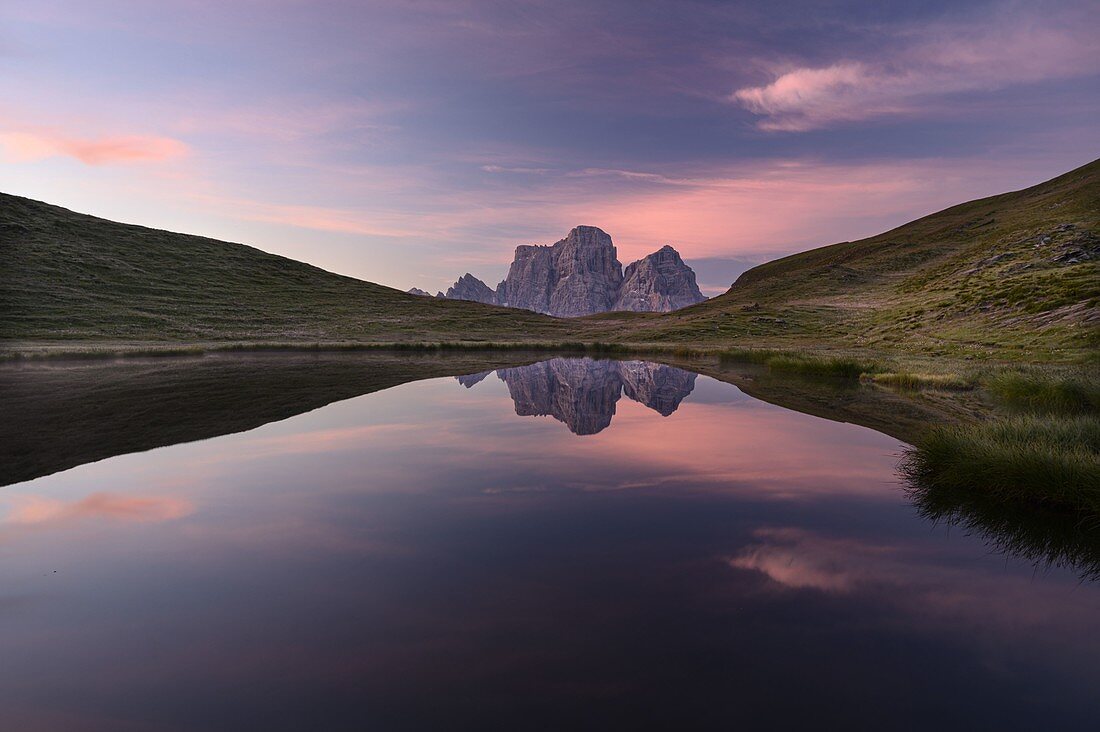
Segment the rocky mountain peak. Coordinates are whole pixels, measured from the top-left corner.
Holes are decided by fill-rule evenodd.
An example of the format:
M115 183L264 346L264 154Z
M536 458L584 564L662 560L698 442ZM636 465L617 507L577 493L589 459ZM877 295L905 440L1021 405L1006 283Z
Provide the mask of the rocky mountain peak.
M465 300L490 304L496 304L497 300L496 293L482 281L471 274L467 273L456 281L454 285L448 289L445 295L447 299Z
M677 251L668 244L659 250L628 266L613 308L617 311L655 312L668 312L706 300L699 289L694 272L682 259Z
M494 291L479 279L468 273L458 280L444 297L526 309L560 317L572 317L617 310L665 312L705 300L697 286L694 273L670 245L627 267L625 276L611 237L599 227L582 225L575 227L562 239L551 245L518 245L507 276Z

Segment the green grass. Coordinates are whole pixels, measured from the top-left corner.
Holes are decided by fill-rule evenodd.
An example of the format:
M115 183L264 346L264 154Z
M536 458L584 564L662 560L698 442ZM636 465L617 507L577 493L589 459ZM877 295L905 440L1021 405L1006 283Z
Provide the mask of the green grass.
M957 205L867 239L821 247L760 265L743 274L726 294L664 317L622 324L636 340L657 341L667 338L695 343L732 342L764 349L803 350L823 343L835 350L886 352L899 358L916 354L951 359L1083 363L1100 345L1096 319L1100 313L1100 161L1096 161L1032 188Z
M822 357L799 355L778 355L768 359L765 363L770 370L777 372L803 375L857 379L863 374L873 372L879 369L878 364L841 357Z
M1048 506L1100 519L1100 417L1094 414L1066 417L1023 415L974 424L934 427L902 460L902 470L912 485L931 491L969 492L1004 502Z
M20 197L0 195L0 349L19 343L151 343L238 342L359 343L522 342L650 344L690 352L741 349L789 353L811 351L838 361L826 367L804 361L777 361L775 368L793 373L828 373L850 376L855 361L901 360L913 356L1007 362L1086 363L1100 347L1100 333L1095 324L1100 298L1100 160L1031 188L958 205L867 239L822 247L761 265L745 273L726 294L671 314L611 313L579 319L556 319L521 310L411 296L387 287L339 275L242 245L111 222Z
M781 351L766 349L728 349L719 352L719 360L724 362L760 364L777 373L794 374L807 376L858 379L863 374L872 373L881 369L877 363L844 357L830 356L823 356L802 352Z
M108 221L28 199L0 194L0 342L101 342L161 344L219 341L248 342L431 342L562 341L595 340L569 322L521 310L413 296L388 287L340 275L243 245Z
M955 391L966 391L974 388L976 384L975 380L957 373L931 374L902 371L900 372L865 373L860 376L865 380L872 383L908 391L917 391L927 389Z
M1018 410L1055 414L1079 414L1100 412L1100 386L1077 378L1053 377L1015 372L996 374L987 380L984 387L1005 405Z

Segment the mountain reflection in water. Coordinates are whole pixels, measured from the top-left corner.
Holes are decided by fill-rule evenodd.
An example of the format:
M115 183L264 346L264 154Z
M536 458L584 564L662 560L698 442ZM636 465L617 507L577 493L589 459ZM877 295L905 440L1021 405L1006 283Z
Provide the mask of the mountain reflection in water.
M530 365L497 370L497 375L508 387L518 416L551 416L566 425L575 435L596 435L610 425L621 395L646 406L663 416L670 416L695 387L696 374L672 366L642 361L595 360L590 358L557 358ZM464 386L471 388L485 379L490 371L455 377Z
M295 360L132 365L144 399L118 401L134 392L122 375L105 391L101 369L45 375L86 384L81 400L61 402L53 413L83 427L88 444L70 459L103 458L0 490L0 730L118 730L751 729L1090 729L1099 717L1100 585L1080 579L1095 563L1095 546L1072 536L1053 541L1046 524L907 493L894 472L902 441L856 424L825 419L754 398L728 382L650 363L557 359L525 366L513 361ZM173 382L223 400L184 431L155 434L177 445L113 456L96 444L141 446L72 416L86 412L132 424L172 395ZM930 521L959 523L966 531L933 529ZM562 424L517 415L550 414ZM182 397L174 421L188 417Z

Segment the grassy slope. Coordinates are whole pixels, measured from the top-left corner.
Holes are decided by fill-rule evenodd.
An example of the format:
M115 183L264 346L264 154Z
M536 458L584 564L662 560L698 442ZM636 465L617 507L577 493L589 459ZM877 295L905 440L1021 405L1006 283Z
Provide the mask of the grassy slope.
M672 314L612 313L568 321L472 303L417 298L382 286L345 277L241 245L114 223L22 198L0 195L0 341L15 342L396 341L602 341L720 347L757 346L839 351L920 359L990 358L1014 361L1080 363L1100 344L1100 160L1037 186L952 207L872 238L823 247L762 265L745 273L725 295Z
M408 340L565 338L570 327L565 322L524 311L412 296L390 288L343 276L243 245L112 222L21 197L0 194L0 339L10 341L279 341Z
M874 237L815 249L761 265L743 274L727 294L667 316L599 316L593 320L610 328L629 328L632 340L652 342L721 343L753 342L763 345L799 345L809 342L828 342L835 348L943 356L992 357L1032 361L1076 361L1100 344L1097 333L1100 322L1100 160L1035 187L954 206Z

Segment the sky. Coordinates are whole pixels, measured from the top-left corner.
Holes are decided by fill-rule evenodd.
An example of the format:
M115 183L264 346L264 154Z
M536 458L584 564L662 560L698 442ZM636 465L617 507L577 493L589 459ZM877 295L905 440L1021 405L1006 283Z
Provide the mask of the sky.
M238 241L338 272L401 288L443 289L468 270L492 285L504 277L516 244L553 243L578 224L599 226L612 235L624 264L671 243L695 267L705 294L719 294L747 266L808 248L875 234L955 203L1032 185L1100 156L1100 4L1094 0L1055 2L746 1L548 0L233 0L0 0L0 189L115 220Z

